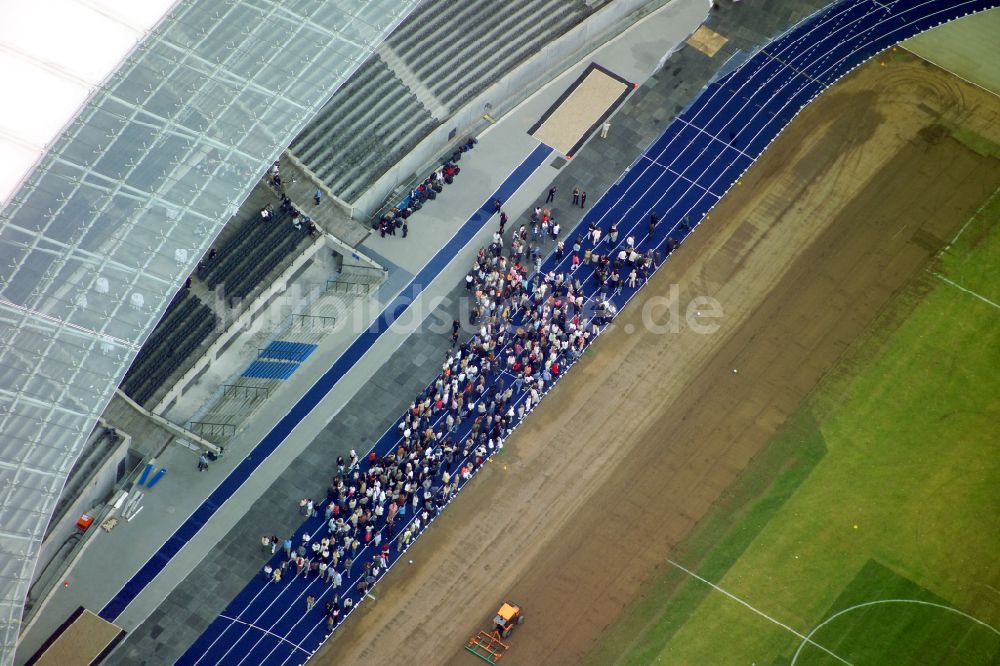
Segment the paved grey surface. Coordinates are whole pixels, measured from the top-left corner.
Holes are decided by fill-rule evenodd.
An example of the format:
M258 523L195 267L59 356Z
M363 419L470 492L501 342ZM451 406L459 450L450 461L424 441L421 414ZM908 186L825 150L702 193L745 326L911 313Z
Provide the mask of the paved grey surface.
M336 457L356 448L362 453L369 448L369 443L390 427L429 378L435 375L450 344L449 335L431 334L425 326L419 333L410 336L399 350L330 422L303 453L291 463L279 477L252 506L244 519L225 535L192 572L105 663L129 665L173 663L271 556L259 544L261 536L274 534L284 539L298 527L302 520L297 504L302 497L324 498ZM450 319L444 324L450 328Z

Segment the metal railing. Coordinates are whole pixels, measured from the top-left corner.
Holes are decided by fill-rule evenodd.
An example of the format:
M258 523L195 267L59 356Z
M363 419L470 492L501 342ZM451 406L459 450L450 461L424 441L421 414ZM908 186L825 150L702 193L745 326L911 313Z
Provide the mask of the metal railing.
M223 396L237 398L241 397L246 400L251 400L266 399L270 397L270 387L235 384L223 384Z
M207 422L193 421L189 423L188 428L200 436L209 439L216 441L223 442L234 436L237 430L237 425L229 423L215 423Z
M295 331L310 330L318 330L320 331L333 329L336 325L337 319L333 316L302 313L291 315L291 330Z

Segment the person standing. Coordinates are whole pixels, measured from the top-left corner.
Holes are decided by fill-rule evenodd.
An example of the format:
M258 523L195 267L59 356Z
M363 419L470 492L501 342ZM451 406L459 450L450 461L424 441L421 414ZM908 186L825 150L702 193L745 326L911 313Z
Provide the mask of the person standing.
M586 201L587 197L587 194L584 190L582 193L581 191L580 202L580 206L581 208L585 208Z
M322 195L320 190L317 190L314 195L313 197L314 201L314 204L318 206L321 203Z
M557 192L557 188L555 186L551 186L548 192L548 196L545 203L550 203L554 201L555 196Z
M314 606L316 601L313 596L309 595L306 600L306 607L307 605L306 611L307 613L311 611Z
M611 126L610 120L607 120L602 124L601 129L600 138L606 139Z
M209 464L209 459L206 452L204 452L199 456L198 467L199 472L207 471Z
M408 234L408 225L406 220L404 220L402 226L402 238L406 238Z
M502 201L498 198L497 197L494 201L494 212L500 214L498 213L502 213Z
M572 202L574 206L579 205L580 192L579 188L574 188L572 195Z

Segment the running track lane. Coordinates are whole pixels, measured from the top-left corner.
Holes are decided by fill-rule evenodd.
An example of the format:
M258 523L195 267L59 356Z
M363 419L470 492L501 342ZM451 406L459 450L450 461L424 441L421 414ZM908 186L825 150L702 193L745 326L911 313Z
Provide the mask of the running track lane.
M668 236L678 242L685 238L766 147L809 101L857 65L898 41L958 16L995 6L997 2L873 2L867 0L838 3L794 27L733 72L713 83L653 142L614 186L598 200L578 227L568 233L569 242L592 221L606 230L612 221L618 221L622 233L616 251L631 233L639 250L664 248ZM185 664L274 664L303 663L327 638L320 611L332 589L313 578L300 578L269 586L259 577L249 583L178 662ZM360 551L350 577L338 592L361 602L353 588L363 561L371 557L367 547ZM392 427L372 448L382 454L395 444L399 436ZM295 536L323 534L322 519L307 521ZM593 272L589 266L581 266L574 275L586 283L589 302L596 290L589 279ZM549 256L543 270L569 271L569 256L560 261ZM650 210L656 210L662 221L651 237L645 230ZM638 291L625 287L611 299L623 307ZM304 614L304 600L308 593L318 597L317 609ZM392 563L402 556L397 540L393 539ZM525 397L517 394L515 404Z
M471 216L370 325L299 400L191 515L102 609L99 616L113 623L132 601L194 536L251 475L278 447L302 420L311 412L333 387L367 352L381 335L399 318L439 273L480 230L493 214L493 199L498 198L504 201L510 198L551 154L553 149L540 143L514 170L483 205Z

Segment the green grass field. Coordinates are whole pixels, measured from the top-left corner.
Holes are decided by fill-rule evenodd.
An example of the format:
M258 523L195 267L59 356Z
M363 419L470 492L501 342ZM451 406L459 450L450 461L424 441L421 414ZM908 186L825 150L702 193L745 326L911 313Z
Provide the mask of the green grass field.
M1000 195L994 196L912 289L902 294L853 354L835 369L671 558L752 607L744 605L666 562L644 595L605 635L590 657L593 664L744 664L749 665L1000 664L1000 353Z

